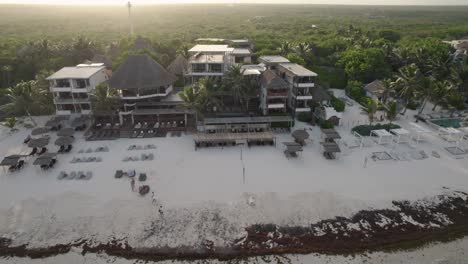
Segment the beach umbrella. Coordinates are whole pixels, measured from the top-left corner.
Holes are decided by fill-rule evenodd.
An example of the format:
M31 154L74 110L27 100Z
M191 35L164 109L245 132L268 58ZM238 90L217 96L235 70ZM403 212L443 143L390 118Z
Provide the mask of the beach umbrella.
M302 145L298 143L294 142L283 142L283 144L288 148L286 149L290 152L294 152L303 151Z
M77 128L75 127L79 127L85 125L87 121L87 118L85 117L79 117L75 119L71 122L71 126Z
M55 145L59 146L63 146L70 145L73 143L74 139L73 137L68 136L65 136L57 138L56 142L55 140Z
M46 122L45 126L48 127L56 127L58 126L60 122L56 120L50 120Z
M49 165L56 156L56 153L46 153L40 156L34 161L33 165Z
M74 133L75 132L73 128L64 128L60 129L57 133L58 136L72 136Z
M17 165L20 159L20 158L24 157L21 155L12 155L5 157L0 164L0 166L13 166Z
M37 127L39 128L35 128L31 131L31 135L37 135L46 133L50 131L50 128L48 127Z
M49 144L49 138L47 137L41 137L43 138L32 139L29 141L28 146L28 147L33 148L40 148L44 147Z
M300 141L304 141L304 140L309 138L309 136L308 132L303 129L298 129L300 130L296 130L292 132L292 136L297 140Z

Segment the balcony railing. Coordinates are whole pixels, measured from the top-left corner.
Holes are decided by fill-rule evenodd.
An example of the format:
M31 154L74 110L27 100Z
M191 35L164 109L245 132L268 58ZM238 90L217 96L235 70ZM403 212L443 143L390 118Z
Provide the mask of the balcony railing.
M288 95L288 91L279 91L269 90L267 94L270 97L287 97Z

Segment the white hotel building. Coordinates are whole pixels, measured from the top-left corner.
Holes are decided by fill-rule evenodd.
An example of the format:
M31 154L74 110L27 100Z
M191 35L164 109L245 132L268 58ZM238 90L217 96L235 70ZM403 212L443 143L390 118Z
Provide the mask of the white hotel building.
M50 83L50 91L53 95L54 103L56 107L56 114L61 115L82 114L90 114L91 110L91 106L90 93L100 84L107 81L108 77L106 71L106 67L101 63L94 64L80 64L74 67L65 67L61 69L47 78Z

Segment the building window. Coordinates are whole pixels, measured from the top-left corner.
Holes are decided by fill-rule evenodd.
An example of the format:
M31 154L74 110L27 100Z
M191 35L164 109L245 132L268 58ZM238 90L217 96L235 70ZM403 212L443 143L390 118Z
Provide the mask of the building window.
M222 65L220 64L208 64L208 68L209 70L207 71L214 73L221 73L222 71Z
M205 64L192 64L192 71L196 73L205 72L206 70Z
M243 61L243 57L235 57L235 63L243 63L244 59Z

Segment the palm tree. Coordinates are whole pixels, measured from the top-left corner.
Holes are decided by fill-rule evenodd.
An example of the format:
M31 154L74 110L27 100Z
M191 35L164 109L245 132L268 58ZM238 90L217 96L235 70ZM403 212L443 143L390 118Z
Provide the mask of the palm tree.
M293 51L292 45L291 43L287 41L283 41L280 45L279 49L278 47L278 51L279 51L281 55L285 56L290 53L291 53L292 49Z
M435 111L436 107L441 104L443 103L447 103L452 91L454 90L454 87L449 81L445 80L443 81L437 81L431 82L430 88L429 93L430 91L429 97L431 101L432 101L434 105L431 111Z
M375 114L377 111L377 106L378 108L377 101L374 99L369 99L367 103L363 108L362 106L362 110L367 113L369 120L371 126L375 118Z
M403 67L399 69L398 76L396 80L391 83L391 88L398 92L399 96L405 100L405 106L403 112L400 114L404 115L406 113L407 107L411 100L415 99L417 91L421 88L422 76L419 69L416 64L411 64Z
M19 115L27 115L30 119L34 125L38 125L32 117L33 114L40 114L43 106L43 98L45 94L43 90L37 88L37 81L32 80L25 82L21 82L10 88L6 89L6 95L9 102L6 104L0 107L0 109L12 114Z
M4 87L8 87L10 85L11 77L11 72L13 71L13 67L10 65L4 65L1 69L1 70L4 74L4 77L5 83Z
M396 118L397 114L397 105L396 101L392 101L388 103L385 108L386 114L387 119L392 123Z
M189 47L187 45L183 45L178 52L181 55L185 58L187 58L185 59L189 58Z
M256 81L249 79L244 79L242 82L241 104L243 107L245 112L249 111L250 102L252 98L256 97L257 94L259 89L258 84Z
M294 49L296 53L300 56L304 58L308 56L308 55L311 51L311 47L308 43L304 42L300 42L302 43L298 43Z
M213 81L209 78L202 78L197 82L190 86L186 86L180 95L181 99L183 100L185 105L189 108L195 110L197 115L202 115L202 112L207 110L210 111L220 106L221 102L216 98L215 94L215 85Z
M232 95L234 99L234 103L241 104L241 99L243 91L243 87L244 77L242 73L241 67L240 65L236 65L231 67L229 71L227 73L223 81L224 87L231 92Z
M100 84L92 91L90 95L92 104L92 108L94 112L98 112L100 111L105 112L112 111L117 99L117 91L113 89L112 89L105 84Z

